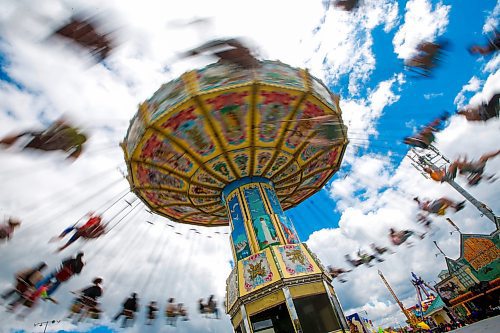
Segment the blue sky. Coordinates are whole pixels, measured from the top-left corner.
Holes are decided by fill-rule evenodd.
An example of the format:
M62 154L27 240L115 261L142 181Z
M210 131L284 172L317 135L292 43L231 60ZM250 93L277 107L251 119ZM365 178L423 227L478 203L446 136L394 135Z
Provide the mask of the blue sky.
M478 61L478 57L470 54L466 49L475 43L485 43L486 38L482 32L485 18L495 5L497 1L444 1L441 3L453 5L449 17L449 23L445 32L439 37L449 41L451 45L445 55L441 66L435 70L434 78L408 78L401 88L401 97L397 102L386 107L376 126L379 136L370 138L370 143L366 149L360 149L358 155L369 153L384 155L390 152L394 155L391 161L394 166L398 166L408 149L402 142L402 138L415 132L413 126L419 127L431 121L445 110L452 113L457 109L453 100L464 84L474 75L483 81L489 74L481 72L482 62ZM392 42L397 29L393 29L387 33L379 26L372 31L374 41L373 52L378 65L358 94L364 97L370 91L376 88L379 82L386 80L396 73L403 71L403 60L398 58ZM290 216L302 219L312 213L315 222L296 225L301 239L307 239L312 232L325 228L336 228L341 215L336 209L335 201L331 200L325 190L314 195L303 204L289 211ZM342 99L351 98L346 88L346 84L349 80L347 72L340 80L329 85L331 91L340 92ZM399 1L399 16L404 14L406 1ZM353 145L360 145L356 134L351 135ZM341 172L333 177L343 177L349 168L344 167ZM314 207L319 208L323 213L315 213ZM412 127L407 126L410 121Z
M287 2L259 0L242 15L229 0L208 6L203 1L170 7L161 0L148 0L146 5L128 1L112 3L106 8L100 2L49 0L36 9L27 1L12 2L0 0L0 7L7 8L0 18L0 137L14 129L41 126L65 113L93 131L88 153L72 165L61 163L60 156L31 156L2 151L0 157L5 162L0 171L5 190L0 191L0 207L4 215L21 215L25 223L14 240L0 246L5 256L5 264L0 271L0 290L10 285L13 272L41 258L54 266L66 255L55 255L53 246L45 242L70 222L118 194L118 188L108 188L79 206L73 203L90 195L101 185L121 175L115 169L124 161L118 145L138 103L149 97L163 83L190 69L207 65L209 59L193 59L169 63L179 53L209 37L244 36L258 47L261 58L279 59L294 66L307 68L340 96L344 120L348 124L350 143L341 168L325 188L297 207L288 211L300 236L326 265L347 267L343 255L368 248L371 242L388 246L387 231L389 227L422 229L415 221L416 208L410 199L414 196L461 198L444 185L432 183L419 175L404 157L408 149L401 140L446 110L453 113L459 105L477 104L499 89L499 56L475 57L465 50L473 43L486 43L485 21L498 19L500 9L496 1L364 0L361 8L351 13L340 12L331 6L327 11L320 1ZM173 294L192 308L193 320L179 328L179 332L227 332L230 326L228 318L208 322L194 313L197 299L213 293L222 301L231 258L225 229L219 230L198 228L200 234L192 234L186 226L167 227L165 219L141 212L134 223L122 223L106 241L77 245L88 252L88 266L80 276L61 288L58 297L63 305L39 307L32 316L33 321L55 316L62 318L72 297L68 291L83 287L97 274L104 276L106 291L102 303L111 316L131 289L139 289L142 305L156 297L162 306L167 296ZM433 239L452 257L458 255L457 239L441 218L430 236L413 248L401 248L374 269L362 267L347 275L348 283L334 285L346 312L365 311L380 325L402 320L402 316L376 275L376 269L382 269L406 304L411 305L415 297L409 278L412 270L432 282L444 265L444 260L434 255ZM105 64L94 65L88 58L66 46L46 43L46 35L76 9L89 7L107 10L126 34L120 47ZM435 144L452 160L466 153L474 158L499 146L484 143L498 141L498 119L482 124L469 124L459 117L452 117ZM404 60L422 38L431 41L447 39L451 45L432 78L416 78L402 67ZM491 227L470 205L452 217L465 232L491 233ZM498 182L467 189L498 212L500 206ZM175 30L170 23L204 16L213 17L213 27L202 32L189 28ZM0 333L13 329L30 329L31 322L22 323L0 311ZM107 177L77 185L77 180L100 173ZM76 327L64 322L66 332L88 331L90 326ZM498 157L487 165L487 171L491 173L500 168ZM76 207L54 219L54 202L60 209ZM72 184L73 188L61 198L58 193ZM92 327L92 332L108 332L105 327ZM122 190L128 187L123 180L117 187ZM163 71L165 64L170 64L171 72ZM31 212L19 209L26 206L33 207ZM260 16L259 26L255 24L254 16ZM160 331L159 323L150 332ZM153 220L154 226L141 222Z

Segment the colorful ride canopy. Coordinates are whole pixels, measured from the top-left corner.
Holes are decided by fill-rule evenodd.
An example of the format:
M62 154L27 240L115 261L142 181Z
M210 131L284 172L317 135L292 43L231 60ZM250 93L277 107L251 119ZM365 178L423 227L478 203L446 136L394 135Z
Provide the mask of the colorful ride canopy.
M322 82L310 75L306 70L293 68L278 61L263 61L260 68L247 70L231 65L216 63L201 69L188 72L162 86L151 98L140 105L139 110L132 120L123 144L132 190L155 212L177 222L210 226L228 225L227 209L221 199L222 189L228 184L243 177L259 176L271 180L283 209L291 208L321 189L339 167L347 144L346 128L343 124L337 96L333 95Z

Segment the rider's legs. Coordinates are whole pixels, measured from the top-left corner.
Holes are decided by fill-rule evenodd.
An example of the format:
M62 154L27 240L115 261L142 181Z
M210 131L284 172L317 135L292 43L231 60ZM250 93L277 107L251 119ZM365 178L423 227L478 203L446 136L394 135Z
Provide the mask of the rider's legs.
M70 245L81 237L81 235L79 231L77 230L73 236L68 240L66 244L59 248L58 251L61 251L68 247Z

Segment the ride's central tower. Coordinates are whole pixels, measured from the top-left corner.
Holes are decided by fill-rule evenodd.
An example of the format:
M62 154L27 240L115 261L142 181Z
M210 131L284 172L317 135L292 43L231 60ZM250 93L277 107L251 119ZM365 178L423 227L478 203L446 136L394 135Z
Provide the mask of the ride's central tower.
M152 211L176 222L209 227L229 226L235 266L227 281L226 310L230 316L236 332L285 332L322 333L348 330L345 319L331 283L331 278L305 244L301 243L292 223L283 212L299 204L321 189L339 168L347 145L347 133L341 117L338 97L332 94L324 84L305 70L294 68L277 61L259 61L255 67L248 69L225 63L217 63L188 72L165 84L149 99L139 106L139 111L132 120L123 144L131 189ZM299 223L314 223L305 219Z
M347 327L345 318L331 283L331 278L326 274L322 265L310 251L305 244L301 243L293 224L283 211L271 181L261 177L245 177L227 185L223 191L223 199L228 211L232 231L230 236L235 266L227 281L226 309L237 332L331 332L344 331Z

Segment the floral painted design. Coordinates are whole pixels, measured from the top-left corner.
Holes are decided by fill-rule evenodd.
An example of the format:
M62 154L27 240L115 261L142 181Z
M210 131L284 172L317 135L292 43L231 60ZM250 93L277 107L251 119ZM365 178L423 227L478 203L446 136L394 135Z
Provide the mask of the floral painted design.
M203 171L199 171L196 175L195 178L198 182L214 186L223 186L223 185L220 181L216 180L213 176Z
M305 273L309 273L314 271L314 267L308 259L304 253L300 245L296 244L297 245L288 245L277 247L285 265L286 270L291 276Z
M261 175L263 170L272 157L271 153L267 151L260 151L256 156L256 167L254 173L256 175Z
M287 65L277 62L266 62L261 70L259 71L259 75L261 75L264 82L274 84L283 85L301 89L305 88L303 80L299 73L299 71Z
M308 137L314 128L314 123L310 121L302 121L309 118L317 117L325 114L324 110L319 106L315 104L310 101L306 100L303 107L299 112L297 119L298 120L295 125L290 132L285 142L287 148L294 149L304 141L304 139Z
M320 147L316 145L312 144L308 144L305 149L301 152L300 157L303 162L305 162L315 155L316 153L320 151Z
M231 180L234 178L231 173L226 163L226 162L221 161L216 163L212 167L214 171L215 171L221 175L229 180Z
M227 280L227 299L228 307L230 307L235 303L238 296L237 272L237 269L233 269L230 274Z
M171 130L173 135L180 139L184 140L189 146L195 148L195 150L199 155L204 156L209 155L215 151L215 144L213 143L205 129L205 120L201 117L195 114L195 106L191 106L168 118L160 127Z
M182 154L176 151L168 140L160 140L156 134L154 134L149 137L147 141L143 144L140 157L142 159L148 160L155 164L162 165L166 165L172 169L186 173L188 173L193 167L193 162Z
M190 193L194 194L195 195L219 195L219 191L214 190L204 187L195 185L191 185L190 188Z
M251 79L247 71L243 71L230 65L213 64L203 69L198 71L197 75L200 89L202 91L206 91L214 89L222 86L227 87L233 85L240 84Z
M261 252L251 256L246 259L242 260L243 264L243 269L244 287L247 292L254 290L263 285L267 283L272 281L274 277L269 265L265 252Z
M288 167L284 170L278 173L277 173L275 178L273 178L273 181L278 181L287 177L297 172L298 172L299 168L295 161Z
M127 134L127 150L129 154L130 154L134 151L143 135L145 131L145 126L143 120L140 116L140 114L138 114L132 119L130 127Z
M259 94L265 99L258 106L262 118L260 123L259 132L259 140L263 142L271 142L277 139L280 128L284 125L279 121L285 118L287 114L291 112L291 103L297 99L297 96L282 92L262 90Z
M164 114L164 113L168 112L170 108L183 100L188 97L188 94L182 79L176 79L163 85L159 89L148 102L152 107L153 111L150 111L151 119L154 120L158 118Z
M211 112L214 118L217 119L222 129L224 137L229 145L238 145L244 142L247 136L245 124L245 120L248 110L248 103L246 99L248 92L232 92L230 93L224 93L212 98L207 99L206 101L212 108Z
M333 102L332 97L328 89L321 83L315 78L312 78L312 88L313 94L320 98L323 101L328 105L333 108L336 106Z
M277 157L272 166L270 170L270 171L267 172L267 176L270 177L278 170L287 163L289 159L288 157L284 155L281 155Z
M163 187L169 187L177 189L182 189L184 186L184 181L178 178L171 175L155 169L147 167L141 164L137 165L137 175L139 182L142 186Z
M235 156L234 161L236 165L241 172L241 176L246 176L248 173L247 169L249 157L248 156L246 153L240 153Z
M157 191L142 191L148 200L158 206L162 206L174 203L189 203L189 200L186 195L179 193L175 192Z

